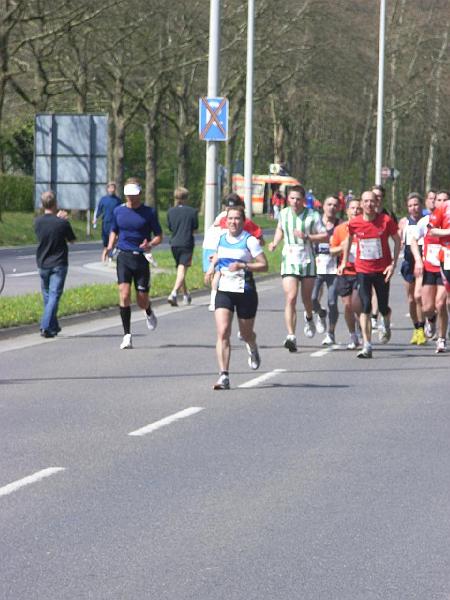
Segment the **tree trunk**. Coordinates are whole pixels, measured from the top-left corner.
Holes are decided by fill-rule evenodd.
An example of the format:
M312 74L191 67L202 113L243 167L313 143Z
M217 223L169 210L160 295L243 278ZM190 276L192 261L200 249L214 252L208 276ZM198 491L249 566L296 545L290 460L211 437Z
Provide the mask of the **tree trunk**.
M145 144L145 154L146 158L145 165L145 203L152 206L157 210L157 167L158 145L158 136L157 138L158 127L150 115L147 115L147 119L144 124Z
M443 35L443 39L436 66L434 79L435 83L434 98L434 104L431 125L431 130L426 171L425 186L426 190L429 190L432 186L434 168L436 160L436 151L438 143L438 131L441 107L441 85L442 65L448 46L448 31L449 27L447 23L446 29Z

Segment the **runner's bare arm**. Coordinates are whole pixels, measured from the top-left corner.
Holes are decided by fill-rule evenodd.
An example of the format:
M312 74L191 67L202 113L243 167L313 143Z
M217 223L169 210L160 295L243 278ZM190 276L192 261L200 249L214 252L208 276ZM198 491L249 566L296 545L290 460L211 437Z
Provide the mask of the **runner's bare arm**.
M273 241L268 244L268 249L271 253L272 252L274 251L276 247L283 238L283 232L282 228L278 225L275 232Z

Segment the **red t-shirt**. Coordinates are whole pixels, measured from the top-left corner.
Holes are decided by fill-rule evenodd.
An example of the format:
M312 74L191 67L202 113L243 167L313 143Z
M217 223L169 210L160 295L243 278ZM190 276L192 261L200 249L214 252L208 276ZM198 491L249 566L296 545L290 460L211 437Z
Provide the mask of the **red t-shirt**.
M256 224L252 221L246 217L243 229L258 239L262 237L263 233L261 228ZM225 216L220 219L219 225L221 229L228 229L227 224L227 217Z
M450 229L450 202L446 202L436 208L430 216L429 225L430 223L430 228L446 229ZM439 237L440 243L445 246L450 246L450 234L445 236Z
M389 237L396 234L398 230L398 225L391 217L383 213L376 215L375 220L369 221L365 220L361 214L350 220L348 224L349 234L354 235L358 242L355 263L355 269L357 273L365 273L369 274L383 272L385 268L391 264L392 260L389 244Z

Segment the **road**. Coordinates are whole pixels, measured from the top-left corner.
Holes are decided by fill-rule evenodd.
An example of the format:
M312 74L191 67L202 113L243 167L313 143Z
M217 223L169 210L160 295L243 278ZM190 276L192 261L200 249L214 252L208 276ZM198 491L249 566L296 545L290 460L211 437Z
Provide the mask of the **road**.
M284 336L281 290L278 278L261 282L257 328L262 358L260 372L249 371L244 347L234 336L230 392L213 392L211 387L217 376L213 316L207 312L207 296L197 298L191 307L158 306L159 329L148 333L140 313L133 316L135 350L118 350L122 335L118 316L64 327L59 338L47 341L34 334L0 341L0 538L1 542L0 593L2 600L144 599L173 600L429 600L450 598L450 510L450 460L449 355L435 355L432 347L410 347L407 342L411 333L399 278L393 284L394 329L391 344L376 347L372 361L361 361L341 346L322 350L319 337L308 341L300 334L300 352L291 355L280 346ZM346 341L340 320L337 341Z

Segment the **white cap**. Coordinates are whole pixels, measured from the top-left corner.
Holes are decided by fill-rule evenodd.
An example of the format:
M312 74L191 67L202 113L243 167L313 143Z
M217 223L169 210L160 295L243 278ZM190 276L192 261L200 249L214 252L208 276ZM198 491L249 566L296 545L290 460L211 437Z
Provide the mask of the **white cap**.
M141 191L141 187L138 184L132 183L124 185L124 195L127 196L132 196L139 195Z

